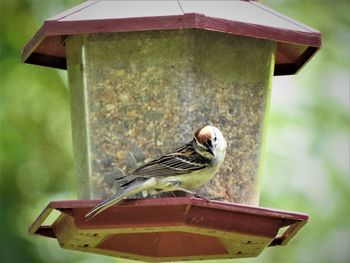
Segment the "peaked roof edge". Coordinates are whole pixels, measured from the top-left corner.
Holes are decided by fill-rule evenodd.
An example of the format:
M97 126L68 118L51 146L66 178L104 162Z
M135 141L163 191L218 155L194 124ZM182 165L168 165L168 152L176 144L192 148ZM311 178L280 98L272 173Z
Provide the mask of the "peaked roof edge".
M202 14L194 13L188 13L183 15L159 16L149 17L119 18L92 20L60 21L52 18L45 21L43 25L31 39L27 44L22 51L22 61L26 63L64 69L66 68L64 45L62 37L70 35L90 33L124 32L154 30L189 29L198 29L214 31L235 35L244 36L275 41L278 43L287 43L293 46L305 46L304 50L295 57L293 63L280 63L276 57L275 75L282 75L295 74L316 52L321 46L321 33L317 31L306 32L266 26L206 16ZM96 2L89 1L90 5Z

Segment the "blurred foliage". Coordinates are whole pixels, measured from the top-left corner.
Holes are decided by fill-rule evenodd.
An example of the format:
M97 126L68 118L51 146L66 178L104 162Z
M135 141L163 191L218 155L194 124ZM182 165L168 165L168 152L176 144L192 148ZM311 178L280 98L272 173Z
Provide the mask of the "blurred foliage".
M350 6L348 1L263 0L264 4L323 32L323 49L295 76L278 77L274 79L266 147L265 170L262 180L261 206L304 212L310 215L310 221L286 248L267 248L258 258L238 260L234 262L350 262L350 226L349 222L350 206L349 145L350 124L349 103L349 74L350 54L349 49L350 37L349 33L350 21L348 13ZM20 0L0 0L0 45L1 93L0 114L1 124L0 144L1 177L0 186L1 201L0 228L0 262L126 262L108 257L87 254L60 249L56 240L30 236L27 232L28 227L50 200L75 199L75 185L71 139L69 107L66 71L57 70L20 63L20 52L23 46L40 26L43 20L81 2L80 0Z

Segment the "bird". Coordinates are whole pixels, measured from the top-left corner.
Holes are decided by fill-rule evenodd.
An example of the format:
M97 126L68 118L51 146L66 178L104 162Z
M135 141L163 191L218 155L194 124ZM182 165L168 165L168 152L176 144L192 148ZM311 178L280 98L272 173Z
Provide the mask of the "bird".
M195 189L209 181L218 171L224 160L226 153L227 143L219 129L211 125L207 125L196 130L193 139L187 143L173 151L158 158L148 162L124 177L115 179L119 181L120 191L106 199L91 210L85 216L87 221L91 219L108 208L129 196L146 191L151 195L164 192L181 191L192 195L196 195L191 189Z

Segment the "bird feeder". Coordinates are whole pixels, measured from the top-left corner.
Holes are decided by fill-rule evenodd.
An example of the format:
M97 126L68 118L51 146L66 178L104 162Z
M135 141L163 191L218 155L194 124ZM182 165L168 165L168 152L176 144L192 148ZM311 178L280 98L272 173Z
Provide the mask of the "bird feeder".
M26 63L68 70L73 141L79 201L51 202L31 228L31 232L57 238L62 247L123 257L153 261L242 257L257 256L266 246L286 244L307 219L307 215L268 210L259 207L259 180L272 76L296 74L321 46L321 33L293 20L255 1L89 1L46 20L42 26L23 49L22 60ZM195 129L208 124L216 125L222 132L228 143L226 158L218 174L196 193L214 201L199 201L194 198L164 197L155 199L127 200L118 204L87 223L81 216L97 202L92 200L105 198L119 191L115 179L129 173L147 161L169 152L192 139ZM44 219L55 208L63 213L51 226L42 226ZM276 237L279 228L291 226L282 237ZM187 243L194 240L197 247L189 250ZM151 252L144 251L145 241Z

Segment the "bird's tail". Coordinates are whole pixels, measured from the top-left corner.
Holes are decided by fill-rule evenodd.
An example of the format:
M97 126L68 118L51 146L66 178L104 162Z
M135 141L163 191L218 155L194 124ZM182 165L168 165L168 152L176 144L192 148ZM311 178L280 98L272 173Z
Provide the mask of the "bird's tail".
M153 187L156 185L156 179L154 178L138 178L132 182L127 185L121 192L114 195L105 200L101 203L88 212L85 216L86 221L88 221L100 213L122 200L131 195L132 195L136 194Z

